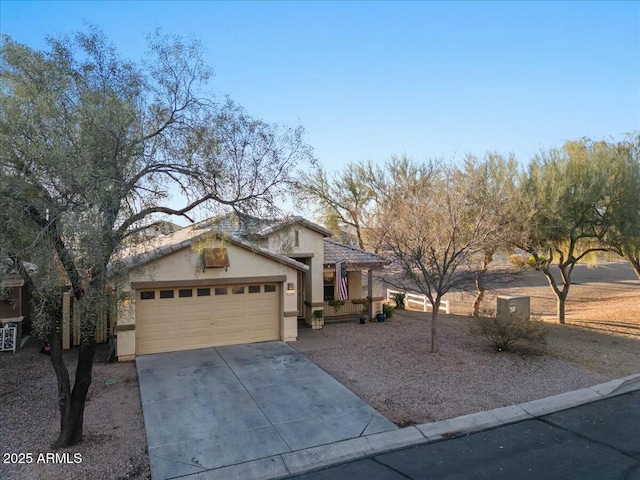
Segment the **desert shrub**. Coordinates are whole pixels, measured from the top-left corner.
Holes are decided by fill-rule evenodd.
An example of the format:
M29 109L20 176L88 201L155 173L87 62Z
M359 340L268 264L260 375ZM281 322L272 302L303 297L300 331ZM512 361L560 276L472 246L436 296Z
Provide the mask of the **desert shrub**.
M526 320L515 314L509 314L505 315L497 315L478 317L476 322L477 332L486 338L497 352L509 351L513 351L521 349L529 349L540 350L546 343L546 329L544 324L539 317L532 317Z

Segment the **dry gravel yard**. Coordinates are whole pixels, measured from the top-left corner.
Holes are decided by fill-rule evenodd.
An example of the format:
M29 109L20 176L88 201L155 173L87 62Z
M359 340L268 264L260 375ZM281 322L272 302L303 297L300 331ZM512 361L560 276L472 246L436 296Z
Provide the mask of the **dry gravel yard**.
M523 355L493 352L484 339L469 332L472 318L456 315L442 316L440 326L442 355L429 355L429 325L423 313L403 312L385 323L360 325L355 323L327 326L324 330L311 333L326 337L330 347L306 353L311 359L392 420L402 425L432 421L540 398L640 372L640 284L624 264L608 264L595 270L581 269L569 298L567 326L549 324L547 353L543 355ZM65 451L82 454L82 463L67 465L40 464L19 466L0 463L0 479L149 479L149 469L136 370L133 363L103 364L104 350L99 350L96 359L92 394L86 406L84 442ZM15 354L0 352L0 453L31 453L50 452L49 446L56 438L59 419L55 401L56 382L49 357L39 353L39 346L32 341ZM551 319L555 303L546 282L533 271L498 293L532 295L532 311ZM468 311L469 299L457 294L451 296L454 314ZM68 352L68 365L74 365L74 352ZM104 382L112 379L118 381L110 386ZM491 295L486 303L496 305Z
M424 313L402 312L385 323L360 325L353 323L330 326L318 333L333 341L336 346L306 353L312 360L393 421L401 425L434 421L541 398L589 386L640 371L640 339L614 336L586 330L579 327L549 325L547 355L526 355L494 352L483 338L471 333L472 318L453 315L441 317L440 327L441 355L429 354L430 339L429 324Z
M39 353L39 346L32 338L23 349L13 354L5 352L0 353L0 452L4 457L4 453L33 453L34 463L19 465L0 462L0 479L48 480L55 479L93 479L97 480L134 479L147 479L150 475L135 363L103 364L104 346L99 347L93 372L93 380L90 398L85 407L84 439L81 444L58 452L69 452L71 459L75 453L81 454L81 464L54 464L36 463L39 453L53 452L48 446L57 438L59 423L59 414L56 403L56 380L49 356ZM67 364L75 366L75 355L73 351L67 353ZM116 384L106 385L105 380L117 380Z

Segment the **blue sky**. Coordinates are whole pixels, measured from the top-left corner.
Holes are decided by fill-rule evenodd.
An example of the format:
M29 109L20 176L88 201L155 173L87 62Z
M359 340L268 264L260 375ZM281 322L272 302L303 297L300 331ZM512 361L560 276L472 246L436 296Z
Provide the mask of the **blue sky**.
M558 146L565 140L583 137L620 139L626 132L640 130L640 2L448 2L157 2L75 1L26 2L1 0L0 5L0 31L34 48L43 48L45 35L70 33L89 22L102 28L124 57L138 60L145 51L145 34L160 26L167 32L194 36L203 42L207 62L215 69L212 91L230 96L253 114L271 122L304 125L319 161L331 171L350 161L367 160L382 162L394 154L407 154L416 159L435 158L458 159L468 152L481 156L485 151L512 152L524 163L541 148Z

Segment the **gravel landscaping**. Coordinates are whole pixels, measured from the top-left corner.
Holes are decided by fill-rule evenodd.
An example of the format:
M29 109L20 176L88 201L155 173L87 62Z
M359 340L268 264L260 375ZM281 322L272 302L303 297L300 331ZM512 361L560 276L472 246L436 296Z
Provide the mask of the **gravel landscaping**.
M548 352L543 355L494 352L485 339L471 332L472 318L453 315L440 317L441 354L429 354L430 327L425 313L404 311L397 314L387 322L362 325L354 323L332 325L312 334L321 335L333 343L333 347L304 352L317 364L398 425L430 422L541 398L589 386L638 372L640 364L640 344L637 340L622 338L614 339L619 345L612 349L602 345L596 354L592 348L599 341L606 343L608 336L568 326L562 327L562 335L554 335L558 327L550 325ZM605 352L606 362L601 360L601 351Z
M85 409L83 441L76 446L55 452L69 454L69 460L74 462L74 454L80 454L81 463L38 463L39 454L53 452L50 446L57 437L59 430L59 413L56 400L57 385L50 357L41 353L39 345L32 337L23 348L14 354L7 352L0 353L0 442L3 461L0 465L0 478L4 480L14 479L35 480L63 479L67 480L91 478L95 480L142 479L150 478L150 474L136 370L133 362L104 364L104 346L99 346L93 371L93 382ZM33 463L5 463L5 454L23 454L32 453ZM71 351L65 354L68 367L75 366L75 353Z

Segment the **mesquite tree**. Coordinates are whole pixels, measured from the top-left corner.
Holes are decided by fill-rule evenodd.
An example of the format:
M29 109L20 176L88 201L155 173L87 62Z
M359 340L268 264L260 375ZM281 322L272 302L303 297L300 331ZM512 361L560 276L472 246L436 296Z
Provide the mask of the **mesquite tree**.
M313 161L311 148L304 143L302 127L287 129L256 120L228 99L217 104L204 90L211 74L201 58L199 44L156 33L149 38L149 52L142 63L123 60L98 29L92 29L68 37L48 39L48 49L39 52L3 36L0 48L0 232L0 256L12 259L15 268L35 290L37 330L45 332L52 348L51 358L58 382L60 433L53 446L69 446L81 442L84 406L91 379L95 350L95 327L99 312L104 308L105 290L117 274L117 257L123 248L131 248L139 233L162 214L188 216L194 208L222 206L245 211L258 211L275 207L299 167ZM68 285L80 308L81 338L73 386L61 352L59 298L62 286ZM39 275L33 279L21 266L26 258L39 263ZM172 206L171 195L181 191L184 205Z
M431 164L423 166L422 171L429 173L414 183L410 191L390 186L386 204L380 206L377 229L381 238L382 249L388 254L392 262L391 269L395 275L391 280L396 286L407 289L417 289L428 298L433 308L431 315L431 353L438 353L440 349L438 334L438 318L442 297L452 289L469 285L475 277L478 255L483 253L499 236L504 226L504 219L498 213L493 196L478 196L474 189L483 176L483 170L475 168L462 170L453 166L435 166Z

